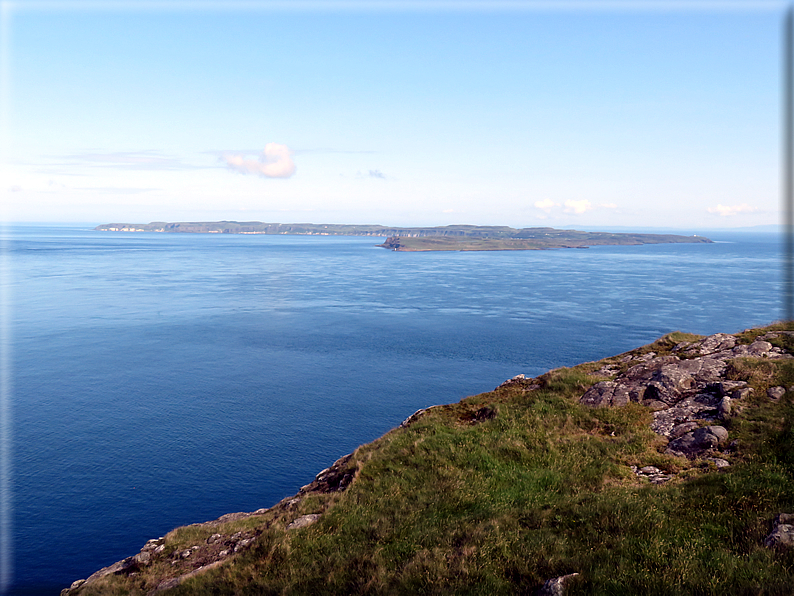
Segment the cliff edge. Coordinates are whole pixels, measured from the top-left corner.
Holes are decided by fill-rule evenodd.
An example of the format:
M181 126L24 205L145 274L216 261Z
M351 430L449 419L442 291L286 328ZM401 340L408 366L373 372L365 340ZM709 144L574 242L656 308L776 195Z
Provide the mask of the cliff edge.
M391 432L336 461L296 494L271 507L180 528L144 544L140 552L73 583L61 596L97 594L378 593L598 594L603 593L714 594L791 593L794 588L794 406L794 332L785 324L705 337L675 332L631 352L530 378L520 374L487 393L417 411Z

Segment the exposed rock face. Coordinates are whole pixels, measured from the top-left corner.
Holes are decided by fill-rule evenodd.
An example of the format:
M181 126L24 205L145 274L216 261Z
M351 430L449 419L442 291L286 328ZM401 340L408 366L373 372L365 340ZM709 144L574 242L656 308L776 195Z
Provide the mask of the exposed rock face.
M630 402L639 403L653 409L653 421L651 427L656 433L670 440L666 453L693 458L712 455L727 445L728 435L726 428L715 423L729 419L741 400L747 398L752 391L745 382L728 380L725 375L730 359L741 357L780 359L793 357L765 340L776 336L772 333L748 345L737 345L737 339L732 335L719 333L694 342L682 342L673 349L673 355L657 356L653 351L639 356L625 356L620 362L635 364L612 380L596 383L580 399L581 403L596 407L623 406ZM772 387L768 392L770 399L777 400L785 394L784 387ZM613 365L600 369L599 373L608 375Z

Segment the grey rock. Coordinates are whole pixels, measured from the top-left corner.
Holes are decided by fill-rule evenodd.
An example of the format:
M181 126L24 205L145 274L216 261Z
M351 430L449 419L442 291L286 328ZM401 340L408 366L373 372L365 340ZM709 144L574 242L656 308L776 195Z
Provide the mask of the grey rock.
M780 386L776 386L768 389L767 392L767 396L771 399L776 401L785 395L786 391L784 387Z
M712 462L719 469L731 466L730 465L730 464L727 460L720 458L706 458L708 462L709 461Z
M222 534L216 533L210 536L207 540L208 545L209 544L213 544L222 540L223 540L224 536Z
M567 584L569 584L571 579L572 579L579 575L578 573L572 573L566 575L550 579L546 581L537 593L540 596L564 596L566 593Z
M728 432L724 427L718 426L707 426L687 433L675 440L670 442L666 451L667 453L675 455L682 455L690 458L698 456L704 452L718 448L726 442L728 437Z
M151 558L151 554L148 550L144 550L134 556L133 558L136 564L141 565L145 565L149 564Z
M748 349L750 353L762 355L763 354L770 351L773 347L771 343L761 340L757 340L748 346Z
M754 393L754 389L750 387L746 387L737 389L732 392L731 397L733 400L745 399L749 397Z
M699 354L704 355L731 349L736 345L736 339L734 336L722 333L718 333L703 339L696 343Z
M309 515L304 515L297 518L287 526L286 530L291 530L298 529L309 526L317 521L321 516L320 514L307 514Z
M790 547L794 545L794 515L790 514L782 513L775 517L772 532L764 539L764 546L768 548L781 547Z
M721 399L718 405L718 413L720 418L725 419L729 418L732 410L731 398L726 396Z

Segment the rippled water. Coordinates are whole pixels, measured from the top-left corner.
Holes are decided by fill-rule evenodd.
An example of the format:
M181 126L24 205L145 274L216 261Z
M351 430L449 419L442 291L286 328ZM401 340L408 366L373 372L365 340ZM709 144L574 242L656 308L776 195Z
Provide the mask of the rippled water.
M518 373L536 375L554 367L596 359L631 349L674 329L699 333L733 332L780 318L779 240L771 235L721 235L721 243L482 253L397 253L376 248L374 238L100 233L81 228L21 227L7 230L11 271L13 358L13 501L15 593L52 594L106 565L137 552L148 538L160 536L175 526L268 506L293 493L333 460L394 427L416 409L486 391Z

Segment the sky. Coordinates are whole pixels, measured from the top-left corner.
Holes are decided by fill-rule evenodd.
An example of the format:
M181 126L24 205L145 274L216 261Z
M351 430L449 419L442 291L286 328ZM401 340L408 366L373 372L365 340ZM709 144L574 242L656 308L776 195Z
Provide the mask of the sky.
M720 228L774 224L781 220L782 25L785 2L498 2L255 2L1 2L0 35L0 201L7 222L57 222L246 221L375 224L409 226L460 224L572 227L598 226Z

